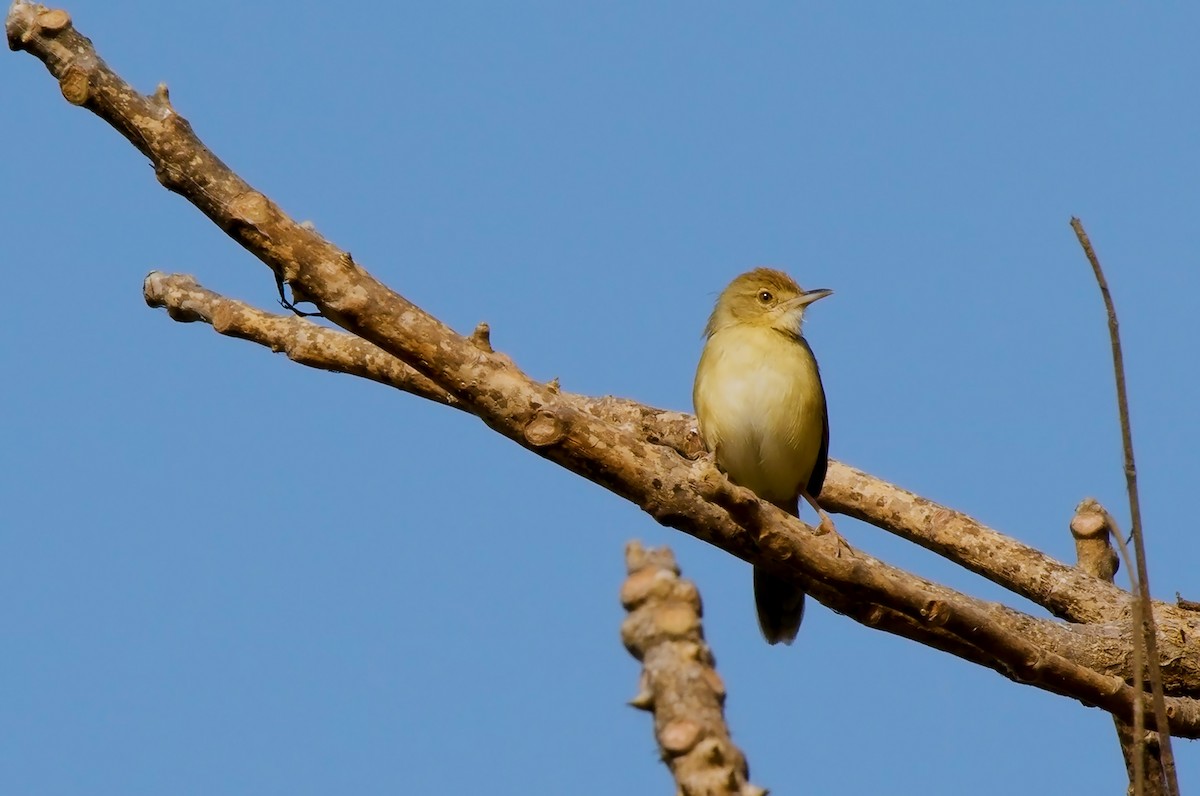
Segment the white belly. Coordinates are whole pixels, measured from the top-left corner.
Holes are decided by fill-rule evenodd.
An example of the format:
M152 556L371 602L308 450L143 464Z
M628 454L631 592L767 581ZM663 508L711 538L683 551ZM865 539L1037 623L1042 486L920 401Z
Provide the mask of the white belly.
M737 326L715 332L705 346L694 389L694 401L702 435L709 450L715 452L718 465L736 482L775 504L794 509L795 500L808 481L819 453L825 414L823 394L815 361L805 345L788 340L772 329Z

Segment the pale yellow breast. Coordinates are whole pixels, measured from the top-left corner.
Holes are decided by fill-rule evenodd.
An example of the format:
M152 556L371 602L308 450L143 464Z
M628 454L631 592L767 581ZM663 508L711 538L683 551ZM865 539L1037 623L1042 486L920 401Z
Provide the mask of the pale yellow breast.
M791 504L810 477L819 452L823 429L825 406L816 363L807 347L768 328L738 325L718 330L708 339L697 371L693 397L701 433L709 450L716 453L717 463L733 481L778 504Z

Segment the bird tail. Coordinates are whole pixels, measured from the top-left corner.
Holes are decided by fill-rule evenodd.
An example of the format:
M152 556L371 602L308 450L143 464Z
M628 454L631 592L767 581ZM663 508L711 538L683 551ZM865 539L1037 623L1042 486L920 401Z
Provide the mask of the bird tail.
M753 570L754 592L758 618L761 631L767 642L773 645L781 642L790 645L797 636L803 617L805 602L805 592L793 583L778 578L755 566Z

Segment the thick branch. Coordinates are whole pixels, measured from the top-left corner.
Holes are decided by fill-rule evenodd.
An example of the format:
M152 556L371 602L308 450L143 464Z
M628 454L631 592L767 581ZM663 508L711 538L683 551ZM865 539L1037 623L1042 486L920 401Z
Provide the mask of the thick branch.
M1013 678L1128 716L1133 706L1132 690L1117 676L1080 662L1081 650L1072 644L1048 650L1033 644L1021 630L1026 622L1042 623L1049 633L1056 623L997 610L990 604L914 576L865 555L840 556L834 540L813 535L812 529L729 483L707 460L693 464L651 435L593 414L555 385L535 383L482 339L462 337L370 276L345 253L295 221L233 173L205 147L169 103L164 89L149 97L138 94L109 69L61 12L50 20L43 8L17 1L10 12L7 26L10 45L40 57L59 81L68 100L98 113L150 158L162 183L190 201L334 322L404 362L500 434L631 501L664 524L675 527L787 578L820 582L848 599L876 605L907 618L894 632L936 628L962 649L976 649ZM1174 699L1168 709L1172 728L1184 735L1200 734L1200 709L1190 700Z
M252 340L275 350L287 350L290 356L312 366L358 374L443 402L453 400L406 366L355 337L304 320L265 313L198 287L191 277L151 274L146 281L146 298L151 304L166 306L185 320L219 319L219 332ZM861 593L809 578L804 580L805 588L824 604L865 624L899 634L994 669L1011 678L1026 682L1047 678L1049 670L1034 666L1013 665L936 624L915 620L901 612L863 597ZM998 605L987 607L988 624L1004 626L1015 637L1025 640L1038 650L1071 650L1074 660L1090 669L1110 675L1124 672L1126 644L1101 632L1083 636L1083 628L1072 628L1033 618ZM591 400L579 398L581 410L620 424L625 430L650 428L669 433L691 426L690 416L660 412L613 398ZM302 355L312 339L321 338L320 357ZM304 330L300 342L288 341L289 329ZM679 448L688 448L690 439L673 439ZM371 368L362 367L363 360L377 363ZM559 397L566 402L572 397L564 393ZM911 495L918 504L929 502ZM455 402L456 408L470 410Z
M826 508L860 519L933 551L1047 608L1055 615L1077 622L1104 622L1128 615L1128 594L990 528L967 515L938 504L843 463L831 462L821 501ZM144 294L150 306L165 307L175 319L211 321L219 333L256 342L311 367L362 376L464 411L472 411L427 378L359 338L331 330L311 322L264 312L200 287L192 277L154 273L147 277ZM632 432L652 443L664 444L693 459L702 452L693 415L658 409L616 397L595 398L564 392L560 396L589 413ZM296 341L288 339L293 332L302 338Z

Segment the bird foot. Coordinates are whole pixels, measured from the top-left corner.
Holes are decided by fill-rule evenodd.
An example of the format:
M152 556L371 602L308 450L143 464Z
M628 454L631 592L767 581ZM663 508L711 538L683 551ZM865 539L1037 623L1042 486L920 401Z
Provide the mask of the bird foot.
M848 553L853 553L853 549L844 538L836 529L833 522L829 516L822 511L821 514L821 519L817 527L817 535L821 535L832 534L837 542L837 549L835 553L835 557L841 557L843 548Z
M805 492L804 496L820 517L819 523L816 529L817 535L821 535L832 534L835 538L838 545L835 556L840 558L843 548L849 553L853 553L853 549L840 534L837 530L831 517Z

